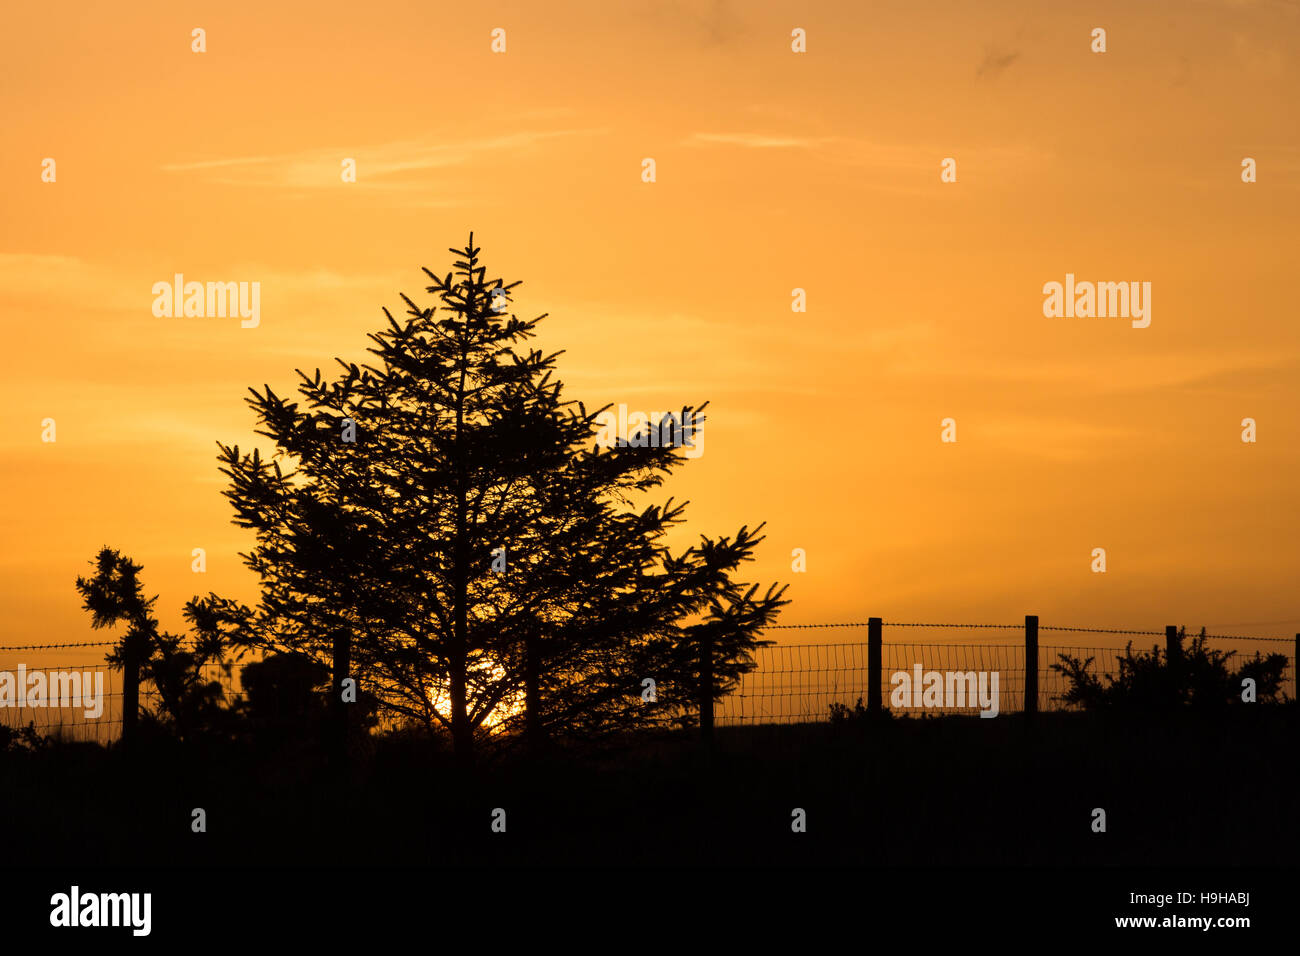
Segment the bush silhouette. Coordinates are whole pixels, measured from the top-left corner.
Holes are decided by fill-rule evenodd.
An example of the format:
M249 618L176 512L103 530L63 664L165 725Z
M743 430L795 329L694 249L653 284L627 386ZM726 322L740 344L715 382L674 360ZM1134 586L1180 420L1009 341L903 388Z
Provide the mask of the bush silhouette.
M1118 674L1100 676L1092 670L1095 658L1082 659L1059 653L1059 662L1051 665L1051 669L1065 676L1070 686L1057 700L1091 710L1107 707L1120 707L1152 710L1186 706L1201 709L1216 708L1243 703L1243 679L1255 680L1256 701L1278 703L1287 658L1284 654L1256 655L1233 670L1229 666L1237 652L1209 648L1203 631L1171 661L1168 652L1154 645L1150 652L1134 652L1130 640L1118 662ZM1186 630L1180 630L1180 644Z
M277 738L295 736L320 740L327 734L330 717L329 699L332 677L331 669L322 663L301 655L273 654L264 659L245 664L240 672L244 699L239 706L239 714L247 722L242 729ZM377 722L377 702L372 695L361 689L353 711L355 715L348 725L356 732L369 731Z
M245 714L259 727L278 728L311 726L325 719L327 699L325 695L329 688L331 673L327 666L303 657L280 654L247 664L241 670Z

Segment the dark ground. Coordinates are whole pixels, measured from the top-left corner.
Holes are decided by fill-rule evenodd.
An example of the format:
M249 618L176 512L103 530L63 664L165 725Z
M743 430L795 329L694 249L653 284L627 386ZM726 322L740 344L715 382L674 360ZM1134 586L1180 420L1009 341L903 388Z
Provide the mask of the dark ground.
M711 762L690 735L635 741L599 754L555 753L535 760L505 759L459 774L446 751L418 738L386 739L353 760L350 773L335 771L300 742L294 746L145 747L129 762L124 754L85 744L0 755L0 827L7 858L47 865L393 864L418 866L515 864L632 866L841 864L859 866L1293 865L1300 847L1295 706L1258 706L1209 717L1187 713L1162 718L1052 713L1027 726L1023 717L909 719L864 723L719 728ZM193 807L207 810L207 833L190 832ZM506 809L507 833L490 832L494 807ZM807 812L807 833L791 833L791 810ZM1107 833L1093 833L1094 807L1106 809Z

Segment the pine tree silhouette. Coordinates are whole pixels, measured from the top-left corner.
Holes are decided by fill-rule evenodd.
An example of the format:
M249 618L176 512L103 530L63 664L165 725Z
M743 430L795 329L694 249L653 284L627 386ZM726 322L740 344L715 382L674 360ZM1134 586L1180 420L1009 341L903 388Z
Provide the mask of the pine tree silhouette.
M340 629L353 636L353 670L389 711L450 732L457 753L468 763L482 734L523 724L534 743L551 734L591 735L668 719L699 701L699 642L707 637L713 650L713 694L722 693L748 666L758 632L785 603L775 585L762 594L731 579L762 538L749 529L673 554L662 543L668 528L683 520L684 503L634 507L633 498L654 489L684 459L678 446L634 439L603 448L595 439L599 412L563 398L553 374L556 357L524 346L543 317L523 321L507 311L513 283L487 279L472 235L443 278L425 269L440 307L421 308L404 295L408 316L371 335L374 365L347 364L333 382L299 371L302 406L265 389L247 400L278 453L271 460L220 444L220 460L238 525L255 530L258 544L244 560L263 580L255 639L267 650L307 653L325 662ZM656 707L643 705L639 688L648 676L662 689ZM698 407L682 410L701 422Z

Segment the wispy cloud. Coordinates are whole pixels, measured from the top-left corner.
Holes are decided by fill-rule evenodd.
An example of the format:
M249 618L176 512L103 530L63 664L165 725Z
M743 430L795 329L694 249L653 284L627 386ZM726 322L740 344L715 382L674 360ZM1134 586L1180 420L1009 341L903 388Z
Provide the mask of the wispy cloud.
M153 300L152 284L157 281L169 281L177 270L195 281L224 280L259 281L264 288L286 297L313 295L335 295L343 291L381 289L394 284L394 276L335 272L323 269L293 270L271 268L264 264L233 262L224 265L186 268L183 263L163 262L143 269L137 265L126 267L64 255L28 253L0 253L0 302L25 302L43 307L77 306L78 312L135 311L148 318ZM86 305L84 289L89 286L97 289L93 304Z
M338 186L340 180L341 161L346 157L355 159L358 167L357 187L377 191L403 192L423 188L426 184L408 175L472 164L488 155L527 150L556 139L603 132L599 129L563 129L544 131L521 131L505 135L443 143L423 141L405 141L369 146L356 145L324 147L279 154L214 158L164 164L162 171L181 174L219 172L219 176L208 180L229 184L310 189Z
M1092 394L1168 393L1176 389L1203 391L1252 385L1259 389L1292 379L1300 362L1300 354L1283 349L1261 350L1218 350L1172 352L1161 355L1077 355L1048 360L1038 356L1009 357L986 354L977 356L969 351L944 355L921 353L901 353L905 360L893 369L905 375L930 375L949 380L996 380L1002 382L1034 383L1041 387L1069 391L1085 388Z
M698 144L730 145L748 148L810 148L819 146L833 141L835 137L807 137L775 136L751 133L702 133L696 132L685 141L687 145Z

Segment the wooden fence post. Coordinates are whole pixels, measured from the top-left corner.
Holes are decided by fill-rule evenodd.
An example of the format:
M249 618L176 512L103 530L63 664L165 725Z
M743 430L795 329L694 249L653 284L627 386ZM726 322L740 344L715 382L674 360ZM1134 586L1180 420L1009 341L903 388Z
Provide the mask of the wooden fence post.
M132 634L127 636L123 643L123 701L121 742L124 749L131 750L135 741L139 702L140 636Z
M882 688L882 618L870 617L868 621L868 713L879 714L882 709Z
M1165 629L1166 639L1166 651L1171 694L1175 703L1177 703L1179 682L1181 678L1182 664L1182 649L1177 625L1167 625Z
M1300 699L1300 633L1296 633L1295 640L1294 655L1292 659L1292 666L1293 678L1295 681L1295 699Z
M714 717L713 684L713 674L711 654L711 636L706 627L702 633L700 644L700 658L699 663L700 673L699 702L701 739L706 746L712 744Z
M1038 712L1038 629L1039 619L1037 615L1025 615L1025 656L1024 711L1027 716L1032 716Z

